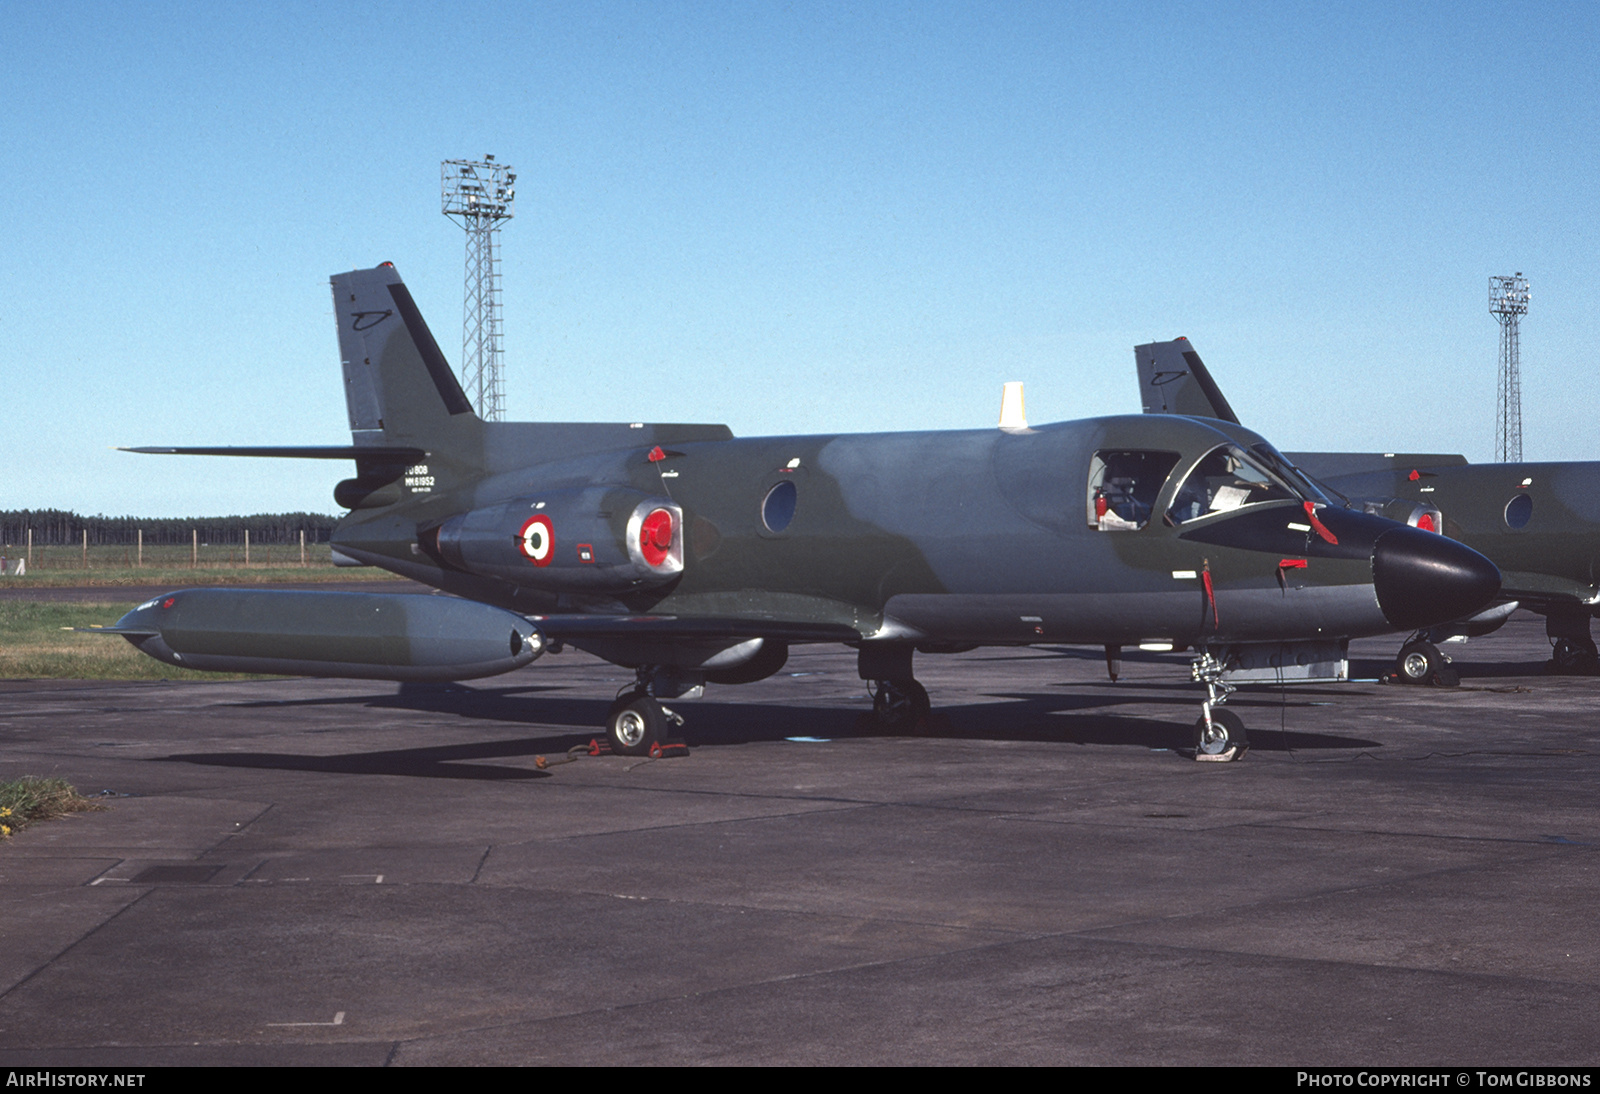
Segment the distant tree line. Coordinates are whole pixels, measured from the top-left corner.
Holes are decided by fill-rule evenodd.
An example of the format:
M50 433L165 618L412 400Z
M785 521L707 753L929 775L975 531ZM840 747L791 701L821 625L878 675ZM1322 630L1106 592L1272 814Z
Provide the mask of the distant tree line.
M242 544L247 529L252 545L299 544L302 529L308 544L327 542L338 517L303 512L220 517L158 518L87 516L60 510L0 510L0 543L13 545L24 544L31 527L35 546L80 545L87 530L90 545L134 545L142 528L145 545L189 545L195 531L203 544Z

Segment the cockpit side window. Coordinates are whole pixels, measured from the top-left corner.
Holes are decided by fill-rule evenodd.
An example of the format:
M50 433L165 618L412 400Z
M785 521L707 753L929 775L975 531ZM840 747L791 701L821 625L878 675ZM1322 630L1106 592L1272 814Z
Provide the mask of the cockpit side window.
M1242 449L1229 445L1215 449L1202 458L1188 474L1168 511L1171 522L1180 524L1209 515L1267 501L1299 500L1299 495L1275 475L1262 469Z
M1102 450L1095 453L1091 461L1088 488L1087 510L1088 524L1102 531L1135 531L1144 528L1153 513L1158 494L1179 458L1177 453L1145 450Z

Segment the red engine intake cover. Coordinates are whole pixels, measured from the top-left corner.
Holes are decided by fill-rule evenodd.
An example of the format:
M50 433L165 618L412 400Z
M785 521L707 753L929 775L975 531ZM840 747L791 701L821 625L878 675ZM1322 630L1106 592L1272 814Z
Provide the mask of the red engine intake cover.
M669 557L673 539L673 516L668 510L659 508L650 512L644 519L640 527L639 542L641 552L647 564L653 567L660 567Z

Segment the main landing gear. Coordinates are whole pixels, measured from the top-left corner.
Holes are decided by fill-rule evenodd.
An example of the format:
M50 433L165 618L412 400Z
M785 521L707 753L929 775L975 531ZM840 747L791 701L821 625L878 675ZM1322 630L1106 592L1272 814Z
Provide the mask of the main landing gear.
M1208 698L1202 705L1202 715L1195 725L1195 760L1201 762L1231 762L1242 758L1249 747L1248 737L1241 719L1231 711L1220 709L1235 688L1223 679L1225 665L1208 651L1202 649L1192 664L1192 679L1207 684Z
M1547 635L1551 641L1552 655L1547 665L1547 672L1563 675L1600 675L1600 654L1590 633L1589 614L1551 612L1546 619Z
M926 719L932 707L926 689L914 679L872 681L870 690L873 700L874 716L880 724L889 729L909 729Z
M682 724L682 718L647 694L630 689L616 699L609 710L607 718L607 733L612 751L624 755L648 755L652 747L665 739L667 724Z
M1425 632L1417 632L1406 643L1398 653L1395 664L1395 679L1402 683L1417 685L1426 684L1441 687L1459 686L1459 675L1449 660L1427 637Z
M1552 654L1547 671L1563 675L1591 675L1600 674L1600 658L1592 641L1587 645L1564 638L1559 638L1552 641Z
M667 677L642 666L637 672L638 679L635 685L620 692L608 711L606 726L609 743L613 753L634 756L650 755L653 748L666 742L670 726L682 726L684 721L681 715L660 703L650 692L664 689L672 691L674 697L698 691L700 686L676 689L667 686Z
M869 682L869 691L872 696L874 716L881 726L893 730L907 730L926 720L931 708L927 691L914 677L912 669L914 645L901 642L867 642L858 647L858 672L861 679Z

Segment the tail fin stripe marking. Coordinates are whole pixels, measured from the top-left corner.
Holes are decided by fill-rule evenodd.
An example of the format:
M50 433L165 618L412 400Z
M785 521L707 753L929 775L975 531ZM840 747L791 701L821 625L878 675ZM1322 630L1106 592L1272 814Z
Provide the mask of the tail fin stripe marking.
M1182 352L1182 357L1190 367L1192 375L1220 419L1237 424L1242 424L1197 354L1191 350Z
M428 327L406 286L402 283L391 283L387 287L443 402L451 415L474 412L472 407Z

